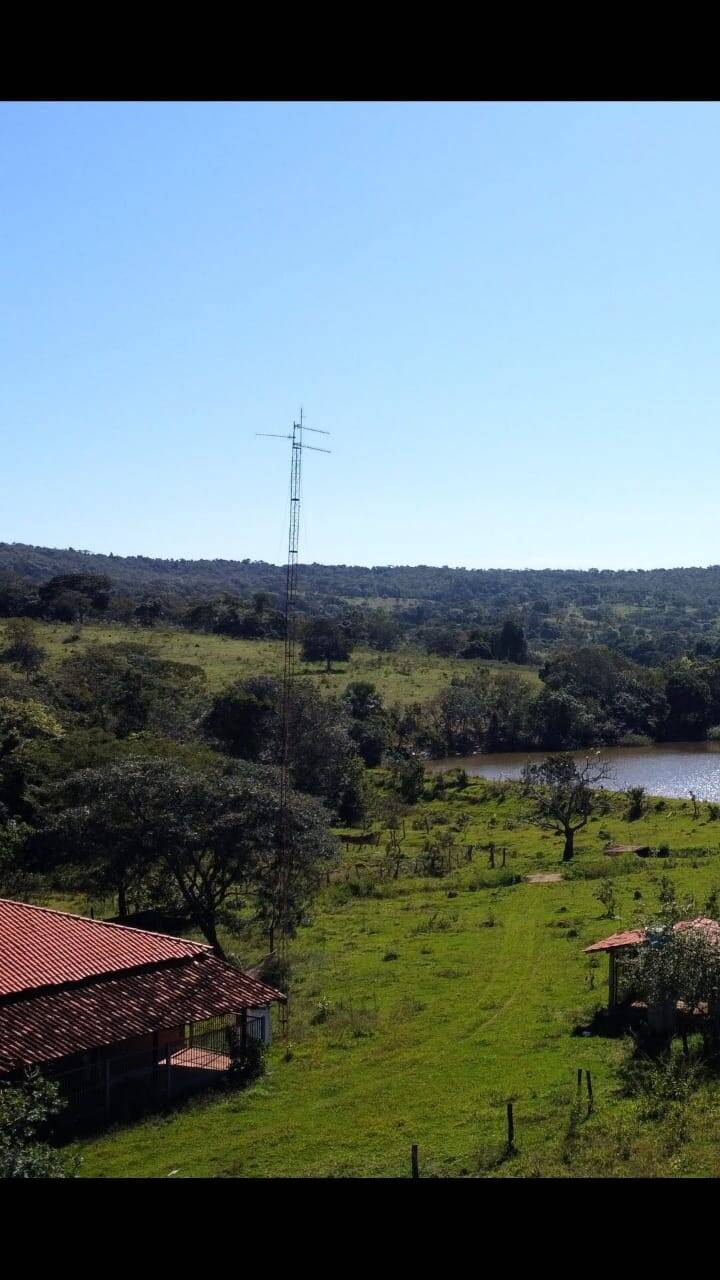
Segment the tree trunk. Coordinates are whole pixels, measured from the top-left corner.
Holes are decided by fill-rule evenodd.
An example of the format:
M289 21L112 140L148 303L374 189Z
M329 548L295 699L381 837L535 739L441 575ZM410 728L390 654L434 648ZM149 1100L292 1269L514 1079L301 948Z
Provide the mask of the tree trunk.
M125 882L120 881L118 885L118 913L120 917L125 918L128 914L128 907Z
M225 953L220 945L220 940L217 935L217 930L215 924L215 919L211 916L197 921L201 929L211 946L216 956L219 956L221 960L225 960Z
M563 854L563 862L568 862L573 858L574 852L574 831L570 828L566 828L564 834L565 842Z

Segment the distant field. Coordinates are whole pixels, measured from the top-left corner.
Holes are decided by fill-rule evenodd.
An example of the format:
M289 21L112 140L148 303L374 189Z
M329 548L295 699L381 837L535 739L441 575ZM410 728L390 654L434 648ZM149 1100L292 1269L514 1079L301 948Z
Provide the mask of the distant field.
M57 623L39 623L38 628L51 662L56 662L94 641L111 644L132 639L148 645L164 658L203 666L212 690L219 689L240 678L260 674L277 675L282 671L283 647L282 641L255 641L192 633L176 629L138 629L117 624L84 626L79 641L63 643L70 635L77 634L77 628ZM300 666L301 672L313 678L323 691L342 693L350 681L369 680L376 684L388 704L427 700L457 675L466 675L479 666L517 671L533 683L539 683L535 668L488 662L432 657L411 648L386 655L367 649L356 649L349 663L340 663L329 676L319 665Z
M607 959L583 956L583 947L658 910L661 875L669 876L682 899L693 894L698 911L712 888L720 885L719 825L704 805L697 821L688 803L668 802L634 824L625 822L626 797L610 798L611 811L595 819L578 840L578 856L567 880L546 884L502 884L502 874L561 869L559 840L531 825L518 789L474 782L464 791L417 805L407 824L407 863L420 852L425 818L435 833L455 829L458 844L478 844L473 861L441 879L379 878L366 854L358 872L355 854L318 901L312 921L292 943L290 1062L277 1042L270 1052L267 1075L247 1091L191 1103L174 1115L124 1127L81 1145L84 1177L225 1177L409 1176L411 1143L419 1144L421 1176L715 1176L720 1138L720 1085L703 1084L684 1108L659 1106L653 1117L642 1113L637 1100L623 1096L619 1069L629 1050L622 1039L572 1034L606 1001ZM606 839L637 843L666 841L676 853L671 859L603 858ZM592 1071L596 1109L573 1116L577 1068ZM503 1160L506 1101L514 1100L518 1155ZM599 872L612 873L617 902L611 919L596 897ZM506 871L488 869L488 841L508 850ZM262 944L227 940L249 963L261 954ZM456 832L463 814L469 824Z

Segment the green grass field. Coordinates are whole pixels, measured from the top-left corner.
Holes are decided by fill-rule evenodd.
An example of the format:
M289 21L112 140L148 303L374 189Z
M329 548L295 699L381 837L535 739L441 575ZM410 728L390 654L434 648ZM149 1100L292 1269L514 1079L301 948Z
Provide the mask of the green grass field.
M634 823L624 822L621 796L580 835L568 879L551 884L501 883L504 877L560 868L560 841L533 826L516 788L475 781L463 791L416 805L406 827L407 870L425 837L426 819L434 832L455 831L457 843L506 846L507 869L490 871L485 849L442 879L380 878L381 849L350 855L315 904L313 918L292 944L290 1061L276 1040L263 1079L246 1090L189 1102L182 1110L81 1142L84 1176L257 1176L408 1176L411 1143L419 1144L421 1176L715 1175L720 1134L720 1086L702 1085L686 1107L649 1118L634 1099L622 1097L618 1071L629 1050L622 1040L573 1034L606 1000L607 960L584 957L583 946L657 911L660 876L669 875L682 899L693 894L698 911L711 889L720 886L720 824L711 822L706 807L694 821L690 804L669 802ZM606 840L671 845L670 859L604 858ZM596 1107L591 1117L574 1111L577 1068L592 1071ZM599 874L611 872L618 904L611 920L596 897ZM506 1101L514 1100L517 1155L503 1159ZM238 940L227 940L249 964L259 953Z
M87 624L80 631L80 639L72 643L64 643L77 629L61 623L37 623L40 643L47 649L49 663L54 663L94 642L113 644L131 639L147 645L165 659L199 665L205 670L211 690L215 691L240 678L255 675L278 675L282 672L283 646L282 641L256 641L192 633L178 629L140 629L116 624ZM329 676L320 665L299 665L300 671L315 680L323 691L342 693L350 681L367 680L375 683L388 704L428 700L456 675L469 675L472 669L482 666L517 671L536 684L540 681L534 668L488 662L434 657L413 649L384 654L368 649L356 649L348 663L340 663Z

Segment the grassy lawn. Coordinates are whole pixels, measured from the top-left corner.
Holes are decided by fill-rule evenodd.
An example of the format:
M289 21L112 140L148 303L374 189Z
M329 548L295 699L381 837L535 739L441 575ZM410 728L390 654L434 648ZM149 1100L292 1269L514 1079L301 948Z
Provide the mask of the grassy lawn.
M217 690L240 678L255 675L278 675L282 672L283 641L257 641L191 633L178 629L160 628L143 630L118 624L87 624L82 629L78 640L66 644L68 637L78 633L77 629L61 623L37 623L38 632L50 662L54 663L94 642L113 644L131 639L146 644L166 659L200 665L205 670L211 690ZM413 649L384 654L368 649L356 649L348 663L339 664L329 675L318 665L299 666L302 673L312 676L324 691L342 693L349 682L363 679L375 683L388 704L423 701L434 695L456 675L466 675L479 666L517 671L536 684L540 681L534 668L488 662L434 657Z
M396 881L382 876L363 850L344 862L292 945L290 1061L276 1041L264 1077L248 1090L192 1102L173 1114L125 1127L81 1143L84 1176L260 1176L408 1176L411 1143L419 1144L421 1175L466 1176L715 1174L720 1126L720 1087L703 1084L683 1112L647 1118L634 1099L622 1097L618 1069L629 1051L622 1040L573 1034L606 1001L606 959L584 957L581 948L658 910L660 876L669 875L681 898L694 894L697 910L720 880L720 826L682 802L669 802L633 824L625 822L622 796L582 833L568 879L553 884L501 883L534 870L559 870L560 841L532 826L517 788L475 780L467 789L416 805L407 822L406 869ZM454 830L458 845L493 843L508 850L506 870L489 870L487 850L477 848L471 861L438 880L408 874L425 836L426 819L434 833ZM670 844L671 858L603 858L606 839L628 843ZM572 1116L578 1067L592 1071L596 1107L592 1116ZM503 1160L505 1103L515 1102L517 1156ZM610 871L618 900L613 919L597 900L598 875ZM227 939L249 963L263 947Z

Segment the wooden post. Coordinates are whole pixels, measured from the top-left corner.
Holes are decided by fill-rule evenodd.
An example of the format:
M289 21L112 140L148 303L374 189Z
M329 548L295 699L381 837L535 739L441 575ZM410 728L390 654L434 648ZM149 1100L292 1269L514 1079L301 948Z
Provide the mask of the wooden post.
M246 1007L241 1012L240 1016L241 1038L241 1047L243 1055L246 1053L247 1045L248 1015Z
M411 1148L411 1175L412 1179L419 1179L418 1151L418 1146L414 1143Z
M159 1061L158 1034L157 1031L153 1033L153 1057L152 1068L153 1094L156 1095L158 1088Z
M514 1151L514 1129L513 1106L513 1102L507 1102L507 1128L508 1132L507 1147L508 1151Z
M593 1110L593 1096L591 1074L589 1070L586 1070L586 1078L588 1101L588 1114Z
M582 1090L582 1067L577 1070L577 1091L579 1095Z
M612 1013L616 1006L617 994L617 977L616 958L614 952L610 950L609 954L608 991L608 1010Z
M171 1095L171 1084L172 1062L172 1052L170 1043L168 1043L166 1047L166 1052L165 1056L166 1060L166 1093L167 1099L169 1102Z

